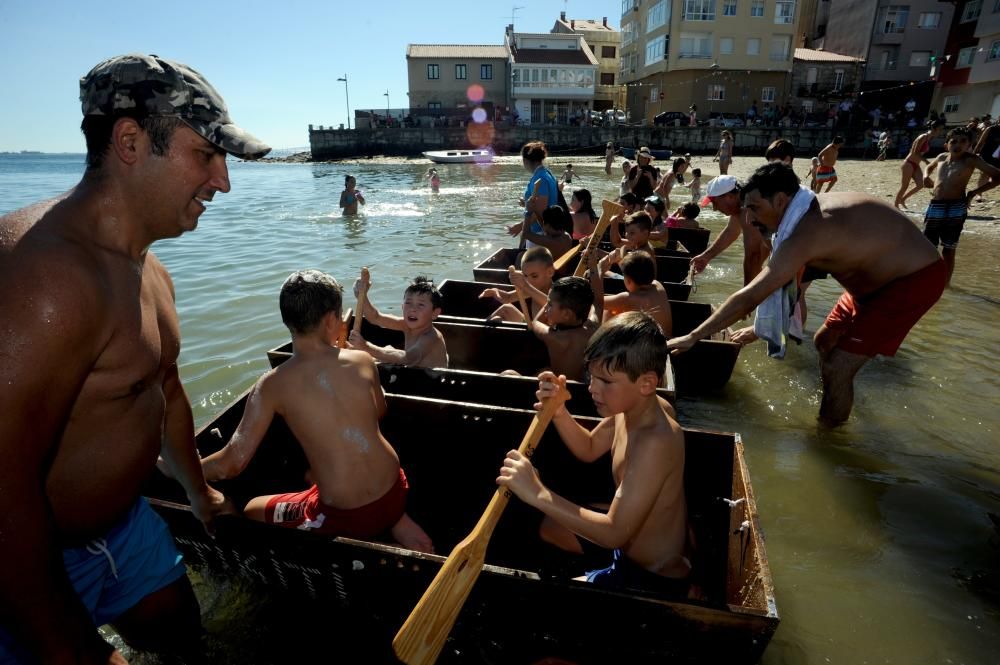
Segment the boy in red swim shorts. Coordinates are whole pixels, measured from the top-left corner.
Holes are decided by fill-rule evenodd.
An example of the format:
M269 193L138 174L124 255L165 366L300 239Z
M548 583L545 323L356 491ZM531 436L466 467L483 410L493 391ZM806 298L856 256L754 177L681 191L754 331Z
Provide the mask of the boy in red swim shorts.
M341 286L331 277L314 269L293 273L283 284L279 299L282 319L292 334L293 355L286 363L262 376L250 393L242 419L231 439L221 450L201 460L206 480L220 480L238 475L248 464L276 414L281 414L300 443L309 462L314 485L303 492L255 497L243 509L246 516L260 521L338 536L373 539L388 531L403 547L428 552L434 551L430 538L405 512L407 481L394 450L382 435L377 423L387 408L373 358L361 351L337 348L336 344L341 328Z

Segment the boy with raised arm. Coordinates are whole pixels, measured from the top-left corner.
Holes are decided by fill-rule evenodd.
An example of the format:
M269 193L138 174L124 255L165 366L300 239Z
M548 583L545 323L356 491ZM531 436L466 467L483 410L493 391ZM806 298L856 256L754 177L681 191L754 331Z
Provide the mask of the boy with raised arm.
M621 248L614 251L599 261L591 260L590 280L595 296L595 306L602 315L602 321L607 322L617 315L631 311L642 311L651 316L659 325L665 336L672 335L672 318L670 302L665 289L661 283L655 280L655 260L644 252L631 252L621 258ZM610 295L604 295L602 276L612 262L619 262L624 278L626 292Z
M404 349L400 350L390 346L380 347L366 341L359 331L352 331L348 339L352 347L366 352L380 362L427 368L446 368L448 364L447 350L443 336L432 324L441 313L442 297L431 279L418 275L404 291L401 317L383 314L365 297L363 316L376 326L388 329L402 331L405 337ZM353 285L356 297L361 285L361 278ZM366 292L371 282L364 284Z
M547 294L551 288L555 271L553 257L546 247L533 247L523 254L521 266L525 282L522 287L532 318L538 317L547 302ZM525 320L518 303L518 294L516 289L505 291L495 287L484 289L479 298L492 298L504 303L488 317L487 321L497 321L524 322Z
M651 591L679 599L688 598L691 565L687 557L687 512L684 485L685 444L682 430L674 418L671 406L656 394L667 359L666 340L655 320L640 312L628 312L605 324L594 334L583 355L590 374L590 391L602 420L591 432L580 426L563 405L552 419L567 448L581 461L594 462L610 451L612 472L617 489L606 514L577 505L547 489L529 459L514 450L507 455L496 482L545 514L540 534L543 540L569 551L582 554L581 538L613 551L611 566L587 573L586 580L602 587ZM565 377L546 372L540 375L539 398L566 400Z
M528 327L547 346L552 370L575 380L580 380L584 377L583 352L596 326L590 315L594 300L594 293L588 281L580 277L564 277L554 282L548 294L547 302L542 312L548 324L542 322L540 316L528 323ZM512 275L512 279L519 279L518 275Z
M303 492L255 497L243 509L246 516L262 522L327 534L370 540L387 531L404 547L427 552L434 551L430 538L405 512L408 484L396 454L379 430L378 422L387 410L375 363L363 352L335 347L341 327L341 287L332 277L314 269L293 273L282 286L279 301L282 318L293 338L293 355L288 361L261 377L249 395L243 418L229 442L219 451L201 460L207 480L220 480L236 476L244 470L263 439L275 415L282 415L301 446L310 465L314 485Z
M964 126L948 131L945 151L932 160L927 168L924 185L932 190L932 198L925 213L923 233L935 246L942 245L942 255L948 269L948 284L954 270L957 245L963 229L969 205L974 197L1000 184L1000 170L970 151L972 140L972 131ZM976 168L989 177L989 181L984 185L967 192L966 188ZM930 175L940 166L940 176L936 185Z

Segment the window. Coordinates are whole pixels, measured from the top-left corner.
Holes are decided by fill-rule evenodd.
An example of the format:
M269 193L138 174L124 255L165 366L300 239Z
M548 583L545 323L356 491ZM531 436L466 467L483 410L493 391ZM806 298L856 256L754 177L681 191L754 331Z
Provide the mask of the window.
M616 58L616 46L602 46L601 53L601 58Z
M881 52L880 57L880 69L886 71L895 70L897 66L898 52L895 50L886 49Z
M960 50L956 61L955 68L962 68L972 66L977 49L977 47L969 47Z
M835 75L834 80L833 91L838 91L842 90L845 73L843 69L838 69L834 73Z
M493 77L493 64L480 64L480 80L491 80Z
M929 67L931 51L912 51L910 57L909 66L914 67Z
M635 41L636 37L635 24L632 22L624 24L621 28L622 36L622 46L627 45Z
M775 24L794 24L795 8L795 0L779 0L776 2L775 19Z
M812 85L817 82L818 74L818 67L809 67L807 71L807 76L806 85Z
M769 102L773 103L775 100L775 96L776 88L771 86L761 88L761 102Z
M764 4L764 0L752 0L751 5L751 17L764 17L765 9Z
M954 113L958 111L960 106L961 96L959 95L952 96L945 96L943 103L943 113Z
M614 73L600 73L600 85L614 85L615 81L615 77Z
M737 0L723 0L723 16L737 16Z
M979 18L981 12L982 0L970 0L965 3L962 15L960 21L961 23L973 21Z
M684 0L684 20L689 21L713 21L715 17L715 0Z
M669 6L666 0L661 0L647 10L647 22L646 33L650 32L664 25L669 19Z
M622 0L621 6L621 10L622 16L629 12L638 7L639 0Z
M439 65L435 64L427 64L427 78L430 80L435 80L440 78Z
M646 48L644 66L649 66L665 59L665 39L662 37L658 37L650 40L647 44Z
M1000 12L1000 0L994 0L994 4L993 6L992 13L996 13Z
M455 80L463 80L467 79L467 64L455 64Z
M680 47L679 58L712 58L711 33L681 33L680 38Z
M991 44L987 59L989 61L1000 59L1000 41L995 41Z
M725 85L713 84L708 86L708 101L725 101Z
M887 6L882 10L880 18L876 29L885 34L900 33L904 33L909 10L908 6Z
M918 27L922 29L935 29L939 27L941 18L941 12L922 12L919 17Z
M772 38L770 54L770 59L773 61L784 61L788 59L791 40L791 35L783 35Z
M720 55L730 55L733 53L734 45L734 39L731 37L722 37L719 41L719 51Z
M760 51L761 42L760 38L748 38L747 43L747 55L759 55Z
M651 89L649 101L651 102L655 102L659 100L659 91L658 86L652 86Z
M429 109L441 109L442 107L441 103L439 102L428 102L427 107Z

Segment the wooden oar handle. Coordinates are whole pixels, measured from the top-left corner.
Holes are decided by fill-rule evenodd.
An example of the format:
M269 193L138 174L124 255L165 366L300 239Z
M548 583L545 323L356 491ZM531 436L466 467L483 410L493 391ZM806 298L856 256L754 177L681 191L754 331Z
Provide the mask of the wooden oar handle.
M624 213L624 207L612 201L606 199L602 201L602 214L593 232L590 236L590 240L580 259L574 272L574 276L582 276L586 272L590 254L595 251L605 231L608 227L613 217L620 214Z
M515 266L508 266L508 270L512 285L513 285L517 294L523 316L525 317L526 322L530 323L532 319L523 291L514 283L513 276L516 271Z
M363 267L361 271L361 278L357 300L357 309L354 320L353 331L360 332L362 321L367 300L367 292L370 280L370 275L367 267Z

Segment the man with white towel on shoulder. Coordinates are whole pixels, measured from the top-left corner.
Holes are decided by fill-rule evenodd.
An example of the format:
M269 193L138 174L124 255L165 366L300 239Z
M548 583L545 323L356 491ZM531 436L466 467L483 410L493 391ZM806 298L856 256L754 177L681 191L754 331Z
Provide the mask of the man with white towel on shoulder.
M739 320L777 291L782 292L799 277L806 266L829 272L846 289L813 339L821 358L823 396L819 419L830 426L846 422L853 405L853 378L863 365L878 354L893 356L912 326L931 308L943 292L947 279L947 268L937 252L908 218L876 198L861 193L827 193L810 200L805 212L800 211L805 195L792 168L778 162L759 167L740 192L752 224L776 239L770 261L752 281L731 296L709 318L689 334L668 340L668 347L676 353L685 351L699 341ZM778 319L779 326L787 333L787 322Z

